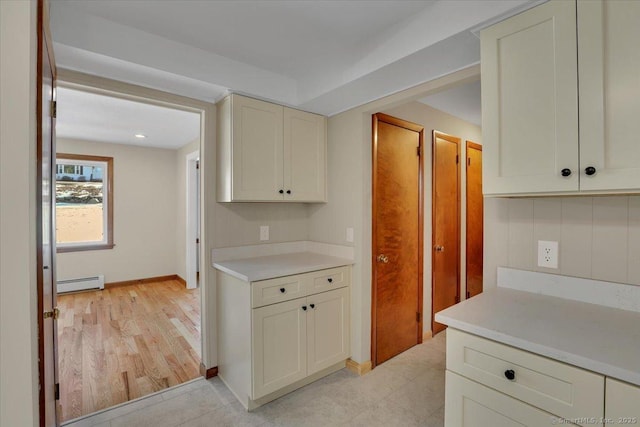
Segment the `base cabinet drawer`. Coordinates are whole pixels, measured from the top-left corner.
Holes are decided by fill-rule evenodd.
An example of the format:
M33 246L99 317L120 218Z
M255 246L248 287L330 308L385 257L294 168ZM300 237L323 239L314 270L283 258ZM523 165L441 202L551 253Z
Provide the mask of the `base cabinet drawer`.
M447 332L447 369L555 415L568 419L585 419L590 418L601 419L604 415L604 376L575 367L515 348L450 328Z
M529 426L533 427L548 426L558 423L558 418L546 412L470 380L448 370L446 375L445 427L486 427ZM573 425L563 420L562 425Z

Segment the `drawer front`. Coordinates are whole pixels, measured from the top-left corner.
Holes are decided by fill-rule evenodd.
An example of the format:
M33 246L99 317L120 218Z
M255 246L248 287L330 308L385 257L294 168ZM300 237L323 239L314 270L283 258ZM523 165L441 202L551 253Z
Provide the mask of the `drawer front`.
M449 328L447 332L447 369L553 414L568 419L584 419L588 417L604 417L604 377L600 375L515 348ZM509 380L507 376L514 376Z
M606 378L606 402L605 406L606 418L612 420L611 424L625 424L632 425L640 423L640 387L609 378Z
M304 275L294 275L261 281L251 282L252 292L252 308L256 308L305 296L306 294Z
M307 289L308 295L348 286L350 283L350 268L347 266L341 267L317 271L308 274L309 278L308 284L309 288Z
M529 426L534 427L555 425L559 423L558 417L552 415L539 409L460 376L450 371L446 371L445 426L450 427L466 427L511 426L516 427ZM563 420L562 425L575 425Z

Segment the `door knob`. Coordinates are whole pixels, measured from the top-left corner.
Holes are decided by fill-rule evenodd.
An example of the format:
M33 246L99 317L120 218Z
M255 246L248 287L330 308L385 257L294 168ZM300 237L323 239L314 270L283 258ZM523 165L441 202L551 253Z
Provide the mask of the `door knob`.
M385 263L385 264L389 262L389 260L388 256L384 255L385 254L381 254L376 257L378 258L376 258L378 262Z
M434 248L436 252L443 252L444 250L444 246L436 245Z
M51 318L53 318L53 320L57 320L59 316L60 312L60 310L56 307L51 310L53 311L45 311L43 314L44 319Z

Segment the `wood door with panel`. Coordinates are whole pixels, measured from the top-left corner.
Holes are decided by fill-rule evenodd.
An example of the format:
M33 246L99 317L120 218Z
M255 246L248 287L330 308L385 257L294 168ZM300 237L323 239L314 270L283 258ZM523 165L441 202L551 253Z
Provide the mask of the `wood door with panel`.
M325 117L284 107L284 182L285 200L298 201L326 201L326 121Z
M350 353L349 344L350 327L349 320L349 287L338 289L313 295L307 298L308 305L307 338L308 345L307 352L307 376L347 359Z
M433 160L432 179L432 324L432 332L435 334L445 329L445 325L435 322L434 317L436 313L455 304L460 301L459 289L460 277L460 170L459 166L460 146L460 139L434 130L433 135L432 156Z
M575 1L552 0L481 31L482 123L485 170L483 187L486 194L499 194L577 191L579 187L578 158L578 119L576 23Z
M466 141L466 155L467 159L466 170L466 283L466 298L472 297L482 292L483 288L483 203L482 180L482 145L470 141Z
M257 201L267 201L282 200L284 196L283 179L283 107L278 105L250 98L238 96L232 96L233 134L233 176L232 180L234 200Z
M55 130L56 68L49 26L48 3L43 0L38 0L38 7L37 114L37 148L36 225L38 309L39 403L40 425L47 427L57 425L58 376L57 369L57 325L58 309L56 305L55 278L56 278L55 259Z
M252 394L251 398L255 400L306 377L307 373L307 315L308 307L306 297L262 307L252 310L252 371L253 375Z
M640 38L640 1L608 1L577 1L578 37L578 52L580 131L580 190L640 190L640 150L638 143L640 132L640 96L640 78L640 50L637 42Z
M373 210L372 267L373 271L372 296L372 362L375 366L404 351L422 341L422 291L423 287L422 272L422 229L423 202L422 189L422 155L423 127L394 117L378 113L373 116Z

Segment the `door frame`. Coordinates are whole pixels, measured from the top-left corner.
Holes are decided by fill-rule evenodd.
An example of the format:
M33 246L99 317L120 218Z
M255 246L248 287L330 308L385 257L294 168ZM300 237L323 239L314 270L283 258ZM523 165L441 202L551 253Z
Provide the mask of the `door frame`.
M418 174L419 178L418 195L418 256L419 260L418 267L418 306L416 310L419 314L419 320L417 324L417 344L423 343L423 291L424 285L423 272L424 256L423 258L424 190L424 127L381 113L374 113L372 117L372 173L371 177L372 185L372 211L371 268L371 358L372 368L377 367L377 330L376 323L377 315L376 311L377 301L377 283L376 266L377 242L375 237L377 232L377 211L375 202L377 191L376 175L378 162L377 158L378 138L377 128L380 121L414 131L419 133L419 169Z
M431 296L432 300L431 313L431 330L433 335L435 316L435 308L434 304L435 290L435 259L436 251L434 250L436 243L435 239L436 233L436 178L435 166L436 158L436 138L438 137L456 144L457 148L457 208L458 213L457 218L457 237L458 243L457 266L457 274L456 301L459 302L461 290L460 284L461 250L461 217L460 213L461 205L461 175L460 160L461 150L460 152L461 139L433 129L432 134L432 142L431 147L432 153L432 198L431 202L432 214L431 258Z
M465 259L465 291L464 289L465 299L468 298L469 292L468 284L469 270L469 240L468 236L469 214L469 199L468 195L469 189L469 174L465 172L465 202L466 206L465 215L465 252L466 250ZM474 149L482 152L482 145L470 140L466 140L466 146L465 157L469 159L469 150ZM469 165L467 159L465 167L468 169Z
M199 259L198 254L200 235L198 224L199 220L199 208L201 201L199 195L199 162L200 150L185 155L186 167L186 250L186 284L187 289L194 289L198 287L198 281Z

